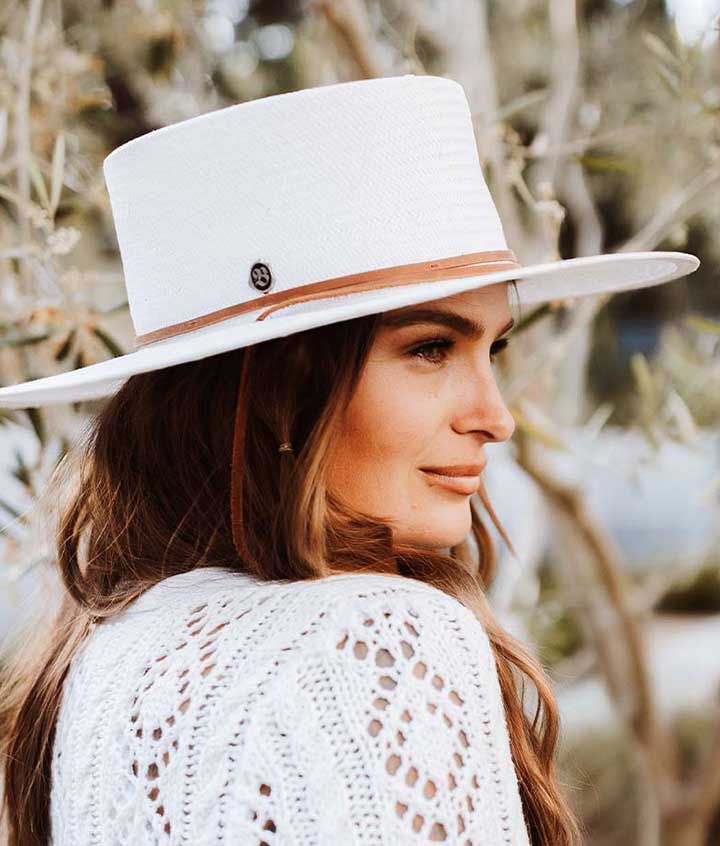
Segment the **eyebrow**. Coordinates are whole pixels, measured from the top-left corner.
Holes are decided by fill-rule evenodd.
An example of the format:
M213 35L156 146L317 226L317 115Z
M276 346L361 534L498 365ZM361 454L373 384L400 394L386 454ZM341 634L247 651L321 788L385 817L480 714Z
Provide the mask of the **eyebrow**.
M380 325L394 328L398 328L421 323L431 323L446 326L471 339L479 339L485 334L486 326L481 320L477 320L452 312L431 308L421 308L395 313L385 313L381 319ZM498 338L513 328L515 322L512 317L509 322L498 332Z

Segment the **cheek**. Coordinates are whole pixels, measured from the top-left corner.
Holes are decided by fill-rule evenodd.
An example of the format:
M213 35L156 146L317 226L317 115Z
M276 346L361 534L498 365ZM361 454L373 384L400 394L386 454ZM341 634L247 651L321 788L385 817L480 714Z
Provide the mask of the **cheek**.
M368 361L333 441L328 474L328 482L330 489L353 505L371 514L396 518L420 508L425 492L417 468L432 450L433 437L437 429L432 414L438 407L425 384L415 376L408 377L404 363L394 358L378 356Z
M398 375L398 368L377 366L368 367L349 406L342 428L341 438L348 443L358 456L382 462L388 461L401 462L418 454L429 436L431 428L430 411L432 398L425 392L410 389Z

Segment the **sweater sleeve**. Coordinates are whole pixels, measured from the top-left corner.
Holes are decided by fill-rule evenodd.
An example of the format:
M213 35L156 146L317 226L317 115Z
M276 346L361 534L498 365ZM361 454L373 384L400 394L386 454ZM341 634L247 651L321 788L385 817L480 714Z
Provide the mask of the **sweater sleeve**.
M297 654L276 680L273 722L285 744L280 766L295 786L291 796L285 787L286 800L293 803L295 817L271 823L279 844L325 846L371 844L378 846L418 846L432 842L457 846L527 846L528 840L510 747L495 660L484 629L468 609L440 591L428 587L344 596L332 611L310 650ZM293 830L289 839L283 839L281 828Z

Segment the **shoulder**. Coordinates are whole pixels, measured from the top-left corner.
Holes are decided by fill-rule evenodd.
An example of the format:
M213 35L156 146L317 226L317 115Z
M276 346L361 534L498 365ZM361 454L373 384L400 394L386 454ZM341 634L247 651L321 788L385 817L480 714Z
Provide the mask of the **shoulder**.
M284 668L302 664L308 656L324 655L342 663L367 649L374 655L421 653L436 665L444 664L459 673L463 667L486 674L495 672L494 658L485 631L473 612L454 597L429 584L407 577L369 573L352 573L296 582L262 581L214 568L206 573L191 573L169 578L148 591L116 619L107 621L96 632L86 657L94 664L118 653L114 646L123 643L123 661L128 665L125 679L144 687L153 677L177 678L176 671L165 675L164 670L186 671L198 686L217 685L216 675L221 667L225 681L240 676L255 683L263 677L284 675ZM108 667L114 673L117 656Z
M201 575L199 582L191 577L175 579L176 585L155 598L168 609L174 625L178 620L178 606L203 615L232 617L230 625L247 623L246 615L256 620L272 619L273 631L296 635L330 634L346 629L350 623L368 628L372 617L376 626L407 631L413 621L440 634L459 636L466 631L475 636L484 636L484 631L475 614L455 597L432 585L413 578L389 574L357 572L299 581L260 581L247 576L211 568L207 575ZM242 608L244 613L233 616L229 611Z
M132 625L133 621L143 628L150 620L176 628L185 617L191 628L196 617L221 616L232 618L227 622L245 625L245 615L272 616L274 628L284 628L315 621L313 628L329 628L351 616L373 611L389 616L394 613L414 616L421 613L437 615L437 621L458 625L479 625L474 614L456 598L434 586L415 579L397 575L357 572L299 581L264 581L217 567L209 567L165 579L144 593L117 618L118 622ZM245 613L232 616L232 610L244 609Z
M465 622L469 619L476 619L474 614L455 597L432 585L416 579L397 575L374 573L348 573L301 583L305 592L305 600L310 603L320 602L332 609L340 607L347 611L348 607L390 610L394 608L402 609L412 615L413 611L434 610L446 617L457 617Z
M353 573L319 579L305 584L303 600L309 608L322 609L323 617L327 617L325 628L343 630L359 626L366 632L382 630L387 634L423 636L427 639L454 637L470 634L474 636L484 636L484 630L473 612L453 596L432 585L407 577L369 573Z
M302 627L293 631L293 643L276 673L276 682L285 697L302 686L302 680L321 675L329 688L347 684L355 690L355 697L368 699L380 694L387 685L397 686L396 695L402 698L419 689L428 690L431 696L441 690L456 697L462 689L462 698L490 700L494 708L501 705L495 655L484 627L473 612L453 596L429 584L413 579L388 575L358 573L315 580L302 589L300 600Z
M283 737L291 737L299 759L317 763L309 777L310 795L341 810L353 798L353 784L364 783L384 836L378 842L417 843L440 839L460 817L470 840L490 844L511 843L527 843L504 706L493 650L483 627L471 611L445 592L415 580L378 575L356 574L317 581L305 594L316 601L316 614L322 621L312 636L277 671L264 699ZM341 822L343 813L333 815Z

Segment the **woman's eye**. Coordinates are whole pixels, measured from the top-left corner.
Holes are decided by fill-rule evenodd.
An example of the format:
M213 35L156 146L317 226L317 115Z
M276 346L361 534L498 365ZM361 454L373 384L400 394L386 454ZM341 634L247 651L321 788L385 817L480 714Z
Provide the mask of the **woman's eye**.
M433 364L439 364L445 361L450 350L454 345L454 341L447 339L434 339L419 344L409 351L409 354ZM493 363L497 355L509 345L509 338L501 338L493 343L490 350L490 359Z
M443 362L454 342L448 339L434 339L420 344L409 351L409 354L433 364L438 364Z
M493 343L492 347L491 345L490 359L493 363L497 355L509 345L509 338L501 338Z

